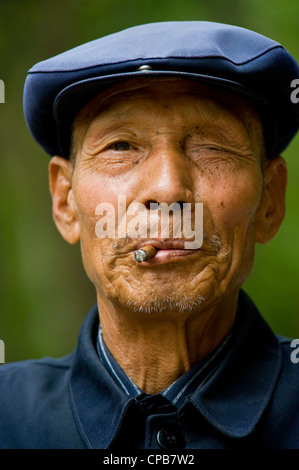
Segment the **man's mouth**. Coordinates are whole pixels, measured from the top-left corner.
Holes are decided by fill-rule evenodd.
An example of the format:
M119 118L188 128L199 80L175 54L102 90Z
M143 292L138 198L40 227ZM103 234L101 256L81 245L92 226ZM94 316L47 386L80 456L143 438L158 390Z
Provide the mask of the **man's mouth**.
M185 249L185 244L183 240L179 239L175 240L171 240L153 239L154 240L149 240L139 243L135 249L134 254L135 260L139 263L151 265L158 264L163 264L167 262L174 261L186 256L190 256L199 251L199 249Z

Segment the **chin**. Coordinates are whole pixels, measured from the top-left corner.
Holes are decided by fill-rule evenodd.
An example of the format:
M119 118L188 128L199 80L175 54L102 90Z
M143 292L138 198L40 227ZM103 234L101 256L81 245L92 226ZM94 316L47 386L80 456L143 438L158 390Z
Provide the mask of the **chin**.
M201 308L205 298L200 295L195 298L185 297L187 296L180 297L173 295L167 297L163 297L157 296L149 298L149 296L145 296L147 297L142 299L132 298L128 298L126 305L128 309L132 310L136 313L146 314L173 313L192 313L197 312Z

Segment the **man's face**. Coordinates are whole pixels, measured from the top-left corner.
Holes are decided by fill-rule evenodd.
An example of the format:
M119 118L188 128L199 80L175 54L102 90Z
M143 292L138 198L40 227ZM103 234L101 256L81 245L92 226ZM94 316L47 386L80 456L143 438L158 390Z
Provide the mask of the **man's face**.
M242 100L184 80L160 80L143 83L129 83L126 90L117 86L95 98L80 114L75 130L77 153L71 181L71 188L85 269L96 288L99 300L111 302L122 308L133 308L135 312L151 312L182 311L191 313L215 304L220 298L235 295L249 273L252 265L263 190L263 165L260 158L263 153L261 124L253 108ZM194 210L195 203L203 203L203 224L204 240L200 249L189 251L183 249L182 240L168 240L167 250L161 250L149 262L138 264L132 255L141 244L151 239L127 238L98 238L95 228L99 217L94 213L99 203L107 202L113 205L117 218L119 195L126 196L127 207L133 202L140 202L149 209L151 202L163 203L188 202Z

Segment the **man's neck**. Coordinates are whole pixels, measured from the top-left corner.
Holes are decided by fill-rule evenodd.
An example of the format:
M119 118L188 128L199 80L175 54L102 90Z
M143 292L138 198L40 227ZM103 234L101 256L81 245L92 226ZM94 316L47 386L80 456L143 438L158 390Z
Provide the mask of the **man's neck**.
M98 298L98 304L103 337L107 347L113 356L126 373L144 392L152 394L159 393L176 380L198 362L218 347L229 333L234 323L237 306L237 296L227 302L219 303L212 308L188 315L180 312L164 312L160 314L140 314L124 311L120 312L115 308L108 308L107 303Z

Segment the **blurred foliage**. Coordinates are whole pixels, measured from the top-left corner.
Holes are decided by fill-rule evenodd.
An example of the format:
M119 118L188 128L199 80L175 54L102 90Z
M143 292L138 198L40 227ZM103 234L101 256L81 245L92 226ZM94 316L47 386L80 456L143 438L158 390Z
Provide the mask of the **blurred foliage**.
M299 4L298 0L126 0L0 0L0 77L5 83L5 104L0 104L1 154L0 215L1 294L0 337L5 341L7 362L26 358L65 354L75 347L80 326L87 312L95 301L95 291L83 271L79 246L69 246L58 233L52 220L47 178L48 158L30 136L23 117L22 104L22 93L27 70L35 63L95 38L135 25L149 22L175 20L203 20L224 22L250 28L282 43L299 60ZM298 178L299 170L299 140L297 136L284 155L288 162L289 176L286 220L280 232L268 246L257 246L254 269L245 286L275 332L299 338L299 252L297 241L299 231L298 220L299 192Z

